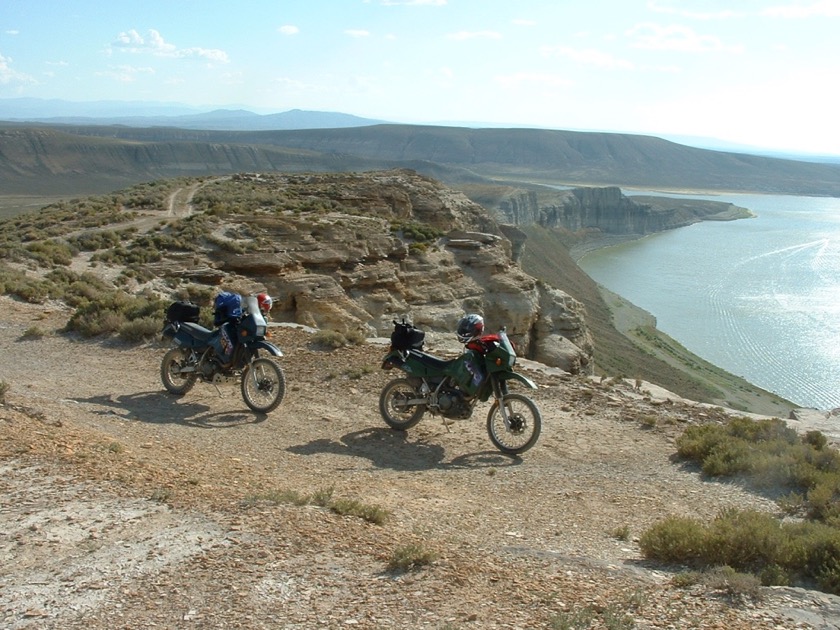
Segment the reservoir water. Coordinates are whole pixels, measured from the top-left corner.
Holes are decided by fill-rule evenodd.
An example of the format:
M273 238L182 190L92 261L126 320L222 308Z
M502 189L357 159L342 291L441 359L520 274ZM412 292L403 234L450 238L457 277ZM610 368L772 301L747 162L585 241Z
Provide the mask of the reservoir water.
M727 201L752 210L758 217L726 222L703 222L586 254L578 263L595 281L656 316L657 327L699 356L724 369L801 406L829 410L840 406L840 199L766 195L722 194L713 196L689 195L685 197ZM625 195L657 193L626 190Z

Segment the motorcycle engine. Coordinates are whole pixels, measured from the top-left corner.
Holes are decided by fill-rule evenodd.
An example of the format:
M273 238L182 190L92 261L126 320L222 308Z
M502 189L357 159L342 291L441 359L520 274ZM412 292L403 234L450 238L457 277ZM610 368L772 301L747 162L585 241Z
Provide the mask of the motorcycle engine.
M472 407L462 392L452 389L447 389L440 393L438 397L438 404L441 414L447 418L462 419L466 419L470 417L472 413Z
M221 371L221 367L213 360L202 360L199 365L198 370L204 380L208 381L212 381L213 377L217 372Z

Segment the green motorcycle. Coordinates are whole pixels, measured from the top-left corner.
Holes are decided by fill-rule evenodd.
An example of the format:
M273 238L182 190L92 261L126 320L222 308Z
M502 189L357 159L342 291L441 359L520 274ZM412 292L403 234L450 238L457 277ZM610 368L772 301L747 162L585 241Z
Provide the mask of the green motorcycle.
M492 396L494 400L487 417L487 430L491 441L503 453L515 455L525 452L537 443L541 430L541 414L536 404L526 396L508 391L508 381L517 381L532 389L538 388L534 382L513 370L517 356L504 328L497 334L483 335L483 319L476 315L468 315L459 322L458 339L465 344L465 351L455 359L443 360L423 351L425 333L404 321L395 321L389 350L383 360L382 370L400 369L406 374L385 384L380 396L379 408L384 421L394 430L404 431L416 425L427 411L451 419L469 419L478 401L486 402Z

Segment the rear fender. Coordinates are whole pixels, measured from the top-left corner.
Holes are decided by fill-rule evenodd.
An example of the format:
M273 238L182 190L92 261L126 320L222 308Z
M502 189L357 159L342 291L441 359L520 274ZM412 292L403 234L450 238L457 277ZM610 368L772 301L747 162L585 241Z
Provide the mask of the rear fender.
M402 368L405 363L404 355L400 351L394 350L390 350L383 359L381 366L381 369L388 370L395 368Z

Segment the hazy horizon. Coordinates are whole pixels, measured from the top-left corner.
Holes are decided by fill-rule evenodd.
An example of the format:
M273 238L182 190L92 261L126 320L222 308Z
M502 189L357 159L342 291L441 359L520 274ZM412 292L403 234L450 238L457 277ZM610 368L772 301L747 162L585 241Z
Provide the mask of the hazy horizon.
M289 3L254 0L239 8L220 0L204 0L200 3L151 0L140 4L91 0L57 3L40 0L6 0L0 31L0 98L21 97L91 101L114 99L179 102L191 107L217 109L239 102L257 113L293 110L336 112L406 124L428 124L437 121L476 121L483 125L576 130L600 130L666 137L716 138L734 145L812 154L835 154L840 148L840 127L836 123L834 82L840 57L840 0L758 0L735 4L721 0L644 0L550 3L534 0L356 0Z
M320 111L295 108L280 111L262 110L243 104L231 104L219 106L193 106L182 103L158 101L123 101L115 99L92 101L69 101L62 99L42 99L35 97L0 98L0 120L15 121L59 119L66 118L144 118L190 116L203 115L218 111L243 111L262 117L300 112L316 115L329 115L351 117L366 121L400 124L408 124L473 128L524 128L638 135L651 135L682 144L715 150L751 153L761 155L798 158L813 158L840 162L840 148L837 153L812 153L739 144L715 137L686 136L671 134L652 134L627 130L601 129L582 129L538 127L512 123L491 123L479 121L457 121L451 120L414 122L408 123L391 119L376 119L366 116L337 111ZM38 107L33 114L32 106Z

